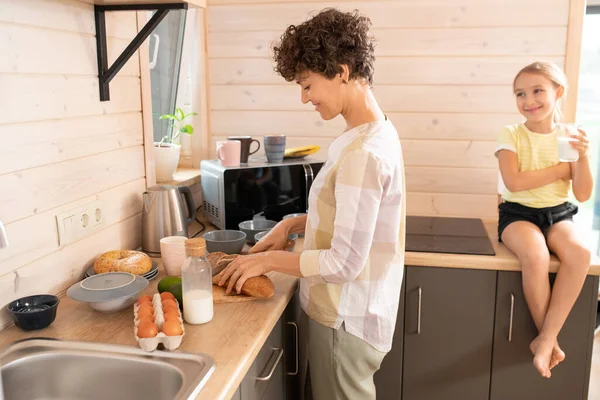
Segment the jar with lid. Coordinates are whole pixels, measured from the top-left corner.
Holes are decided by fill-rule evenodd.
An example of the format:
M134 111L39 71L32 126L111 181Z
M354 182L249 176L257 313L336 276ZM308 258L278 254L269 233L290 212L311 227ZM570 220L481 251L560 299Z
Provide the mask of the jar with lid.
M186 256L182 268L182 286L183 310L184 320L190 324L202 324L211 321L213 317L213 305L212 276L211 265L205 256L206 246L205 240L201 238L187 239L185 243Z

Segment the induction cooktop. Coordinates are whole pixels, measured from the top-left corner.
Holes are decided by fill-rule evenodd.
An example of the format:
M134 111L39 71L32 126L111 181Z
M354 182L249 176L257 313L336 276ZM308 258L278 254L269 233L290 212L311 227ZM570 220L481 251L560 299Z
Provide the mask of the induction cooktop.
M494 256L495 252L482 222L480 219L470 218L432 217L419 216L406 216L406 251L417 252L444 253Z

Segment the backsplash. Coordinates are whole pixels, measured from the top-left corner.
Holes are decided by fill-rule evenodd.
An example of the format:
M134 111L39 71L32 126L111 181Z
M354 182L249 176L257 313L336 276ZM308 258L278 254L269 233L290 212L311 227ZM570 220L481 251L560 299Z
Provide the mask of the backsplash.
M229 135L253 134L260 140L265 134L287 134L289 146L320 145L323 157L332 140L346 127L341 117L331 121L322 121L312 105L300 103L301 89L294 83L287 83L273 72L272 46L289 24L298 24L325 7L337 7L345 11L358 9L372 20L372 35L377 39L374 84L374 92L381 107L394 124L402 140L407 182L407 213L414 215L481 217L495 217L497 212L497 162L494 155L497 136L504 125L519 122L521 118L516 109L511 87L512 81L519 69L539 57L564 66L569 18L569 0L482 0L478 1L462 0L425 2L413 1L355 1L319 2L308 0L269 0L261 1L229 0L208 0L208 45L212 143Z
M141 194L146 188L144 161L139 59L136 53L110 84L111 102L99 102L93 5L75 1L51 0L9 1L3 3L0 15L0 44L3 54L0 58L0 134L5 144L0 151L0 217L6 226L10 247L0 250L0 307L21 296L37 293L58 293L82 277L85 269L102 252L112 249L137 247L141 242ZM102 207L103 229L66 246L59 246L56 215L86 204L94 200ZM112 62L137 33L136 14L130 12L107 13L107 29L109 56ZM3 308L0 314L0 328L9 322L9 315Z

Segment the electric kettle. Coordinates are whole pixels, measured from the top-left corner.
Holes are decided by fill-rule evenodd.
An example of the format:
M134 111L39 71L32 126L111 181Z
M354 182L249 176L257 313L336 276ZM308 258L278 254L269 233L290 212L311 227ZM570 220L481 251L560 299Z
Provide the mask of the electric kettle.
M148 188L143 194L142 231L142 250L152 256L160 256L160 241L163 237L174 236L188 236L188 227L194 219L196 210L191 190L186 186L159 185Z

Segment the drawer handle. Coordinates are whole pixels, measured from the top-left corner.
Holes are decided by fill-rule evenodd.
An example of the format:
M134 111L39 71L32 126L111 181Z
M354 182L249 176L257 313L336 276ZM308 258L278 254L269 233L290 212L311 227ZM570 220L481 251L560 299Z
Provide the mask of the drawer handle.
M283 349L279 348L273 348L274 353L276 352L278 353L273 364L270 369L269 373L265 376L256 378L257 381L266 381L270 380L273 374L283 355L284 351ZM272 360L273 356L271 356Z
M509 323L508 342L511 342L512 340L513 321L514 311L514 307L515 297L513 293L510 294L511 298L510 310Z
M295 330L295 370L293 373L291 372L286 373L291 376L294 376L298 374L299 370L299 330L298 325L294 322L287 322L288 325L290 325L294 326Z
M421 332L421 320L422 300L422 289L419 285L418 290L418 305L417 324L417 334L420 334Z

